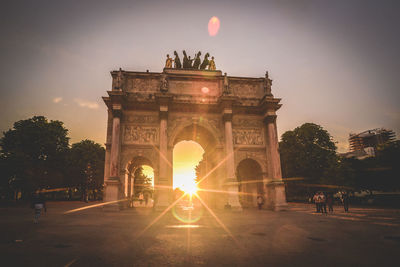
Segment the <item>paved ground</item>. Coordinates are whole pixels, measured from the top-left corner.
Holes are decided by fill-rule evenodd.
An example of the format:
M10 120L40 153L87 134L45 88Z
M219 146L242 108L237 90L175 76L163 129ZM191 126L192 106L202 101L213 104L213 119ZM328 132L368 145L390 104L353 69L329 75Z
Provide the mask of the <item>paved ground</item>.
M77 202L48 202L48 212L37 225L33 224L32 210L25 208L0 208L0 266L198 266L343 266L399 266L400 246L400 210L388 209L353 208L346 215L338 206L333 214L323 215L313 213L313 205L290 204L289 210L280 212L249 210L239 213L220 211L216 213L219 223L206 209L198 221L188 228L169 212L145 231L143 231L159 214L148 208L139 208L117 212L104 211L100 208L94 208L64 215L65 211L88 205Z

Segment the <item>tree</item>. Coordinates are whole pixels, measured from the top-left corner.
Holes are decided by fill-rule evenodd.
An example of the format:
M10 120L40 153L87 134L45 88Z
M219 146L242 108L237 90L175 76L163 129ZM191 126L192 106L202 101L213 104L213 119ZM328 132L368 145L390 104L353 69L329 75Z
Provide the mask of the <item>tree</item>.
M329 177L328 171L336 166L338 161L336 154L336 146L332 139L331 135L319 125L312 123L305 123L292 131L288 131L283 134L279 146L281 158L283 175L285 177L304 177L309 180L310 183L320 183Z
M356 182L357 188L371 190L380 190L391 191L400 189L400 166L398 163L400 156L400 142L399 140L391 142L378 146L376 152L376 157L372 157L361 160L353 159L353 167L356 171Z
M143 169L142 167L138 167L134 173L134 193L136 197L145 192L146 191L151 192L152 190L152 179L144 174L143 173Z
M5 175L2 174L3 184L7 183L16 190L21 192L23 198L29 197L30 193L35 190L40 188L60 185L62 182L64 160L68 147L69 138L67 136L68 131L60 121L48 121L44 116L34 116L32 118L15 122L13 128L4 133L4 135L0 140L0 154L1 160L6 167Z
M83 140L73 144L70 149L68 155L68 168L69 172L66 177L64 184L71 187L74 186L81 187L83 194L83 198L86 198L87 190L101 190L104 180L105 149L101 145L90 140Z

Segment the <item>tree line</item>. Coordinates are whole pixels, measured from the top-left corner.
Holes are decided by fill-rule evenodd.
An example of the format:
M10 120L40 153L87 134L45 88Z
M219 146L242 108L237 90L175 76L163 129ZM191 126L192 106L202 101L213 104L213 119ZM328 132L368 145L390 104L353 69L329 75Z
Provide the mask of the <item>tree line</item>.
M381 145L376 148L376 156L360 160L355 158L348 158L342 157L338 154L336 145L331 135L322 126L312 123L306 123L290 131L286 131L282 136L279 145L281 160L283 177L286 177L286 188L288 199L302 198L310 195L317 190L330 191L346 190L351 191L368 190L395 191L400 189L400 167L399 163L400 155L400 142L399 140Z
M62 122L57 120L49 120L43 116L35 116L28 119L15 122L12 128L5 132L0 139L0 199L28 199L32 193L38 190L50 190L56 188L67 188L70 195L72 190L80 192L82 199L88 199L88 193L94 194L94 198L100 197L104 181L104 171L105 149L101 145L90 140L85 140L69 145L68 131ZM338 155L336 145L331 135L322 126L312 123L306 123L290 131L286 131L282 136L279 145L282 167L282 173L285 180L288 199L307 196L318 190L338 190L343 189L355 191L362 190L373 190L394 191L400 189L400 141L391 142L377 147L376 156L360 160L353 158L345 158ZM135 192L140 192L144 190L149 178L142 174L142 167L135 172ZM200 171L199 166L196 170L198 176Z
M28 119L15 122L12 128L5 132L0 140L0 193L1 199L17 199L28 200L33 192L58 188L66 188L70 197L73 192L79 191L83 199L88 199L88 193L94 194L94 198L98 198L103 185L105 150L101 145L91 140L85 140L69 145L68 131L62 122L57 120L49 120L43 116L35 116Z

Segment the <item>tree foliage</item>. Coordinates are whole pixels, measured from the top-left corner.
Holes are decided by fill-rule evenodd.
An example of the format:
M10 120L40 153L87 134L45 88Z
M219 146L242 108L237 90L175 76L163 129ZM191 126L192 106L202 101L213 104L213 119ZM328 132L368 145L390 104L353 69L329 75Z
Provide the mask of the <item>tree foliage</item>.
M143 168L141 167L139 167L135 170L134 175L134 193L137 198L138 196L146 191L151 192L152 190L152 179L144 174L143 172Z
M33 190L43 187L52 186L57 186L62 183L64 158L68 149L69 138L67 136L68 131L60 121L48 121L44 116L34 116L32 118L15 122L13 128L5 132L0 141L1 150L0 151L2 163L6 166L5 175L1 178L6 180L14 188L21 191L25 197Z
M400 165L398 164L400 156L400 141L391 142L384 145L379 146L376 152L376 157L372 157L361 160L354 158L347 158L341 157L336 154L336 147L329 133L320 126L312 123L305 123L292 131L288 131L283 134L279 145L282 167L283 176L288 178L291 177L302 177L304 180L292 182L288 182L286 189L288 196L309 194L317 190L327 189L326 185L337 190L341 188L352 189L356 191L361 189L372 190L381 190L390 191L400 189Z
M102 186L104 179L104 172L105 150L101 145L90 140L84 140L73 144L70 149L67 157L69 173L66 175L65 184L71 186L80 186L84 188L91 189L98 189Z
M5 132L3 137L0 140L0 167L2 171L0 173L0 193L3 197L12 198L19 192L22 193L22 198L28 198L33 191L41 189L78 186L84 189L91 189L100 188L103 182L105 149L91 140L84 140L69 147L68 131L60 121L50 121L42 116L34 116L32 118L15 122L13 128Z
M283 134L279 146L281 158L283 175L285 177L304 177L308 179L312 182L320 182L322 178L326 178L328 170L334 166L337 161L336 150L336 146L329 133L320 126L312 123L305 123L292 131L288 131Z

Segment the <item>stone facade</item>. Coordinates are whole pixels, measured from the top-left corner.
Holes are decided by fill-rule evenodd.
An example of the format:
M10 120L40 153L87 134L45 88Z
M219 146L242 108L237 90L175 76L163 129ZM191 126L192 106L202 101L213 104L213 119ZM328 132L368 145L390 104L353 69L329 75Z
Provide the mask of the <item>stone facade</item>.
M162 73L123 71L124 70L110 72L113 78L112 90L103 99L108 108L108 117L105 176L105 201L122 200L132 195L132 173L134 169L144 163L153 167L155 175L155 207L162 209L172 202L172 152L175 144L183 140L192 140L197 142L203 147L211 173L204 184L205 188L227 192L208 197L211 206L221 208L227 203L239 211L242 207L239 194L260 194L260 192L241 192L250 186L240 186L245 181L239 181L237 176L239 165L243 160L253 159L261 171L257 176L258 182L263 184L262 189L266 202L265 208L280 209L286 205L284 186L282 180L276 128L276 111L281 107L280 100L271 95L271 88L266 88L266 78L249 78L225 76L219 71L165 69Z

